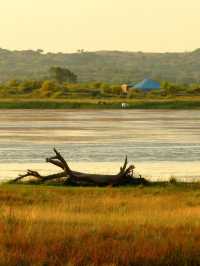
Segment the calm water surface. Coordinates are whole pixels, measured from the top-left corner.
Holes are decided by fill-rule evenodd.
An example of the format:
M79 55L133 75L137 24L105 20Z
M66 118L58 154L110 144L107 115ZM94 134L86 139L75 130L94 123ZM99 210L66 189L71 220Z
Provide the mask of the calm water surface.
M200 111L144 110L92 110L94 111L78 110L1 110L0 117L0 144L1 148L0 157L0 178L11 178L21 173L27 168L32 168L36 170L40 170L44 173L59 170L43 162L45 158L52 155L52 147L57 147L74 168L81 170L85 170L102 173L113 173L119 170L119 167L127 153L130 162L136 165L137 172L151 179L168 179L171 175L189 180L193 179L197 181L200 177Z

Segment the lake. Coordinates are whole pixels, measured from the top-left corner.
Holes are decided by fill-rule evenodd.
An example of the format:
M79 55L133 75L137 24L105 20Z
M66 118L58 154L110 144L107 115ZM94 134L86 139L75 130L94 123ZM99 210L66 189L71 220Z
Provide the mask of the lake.
M172 110L1 110L0 117L0 144L1 148L0 157L0 178L5 179L12 178L23 172L27 168L39 170L43 173L60 170L55 167L45 163L45 158L52 155L52 148L55 147L59 150L74 169L85 171L100 173L114 173L118 171L127 154L130 162L136 165L136 174L141 174L150 179L157 180L161 180L168 179L172 176L185 180L200 180L200 110L180 110L176 111Z

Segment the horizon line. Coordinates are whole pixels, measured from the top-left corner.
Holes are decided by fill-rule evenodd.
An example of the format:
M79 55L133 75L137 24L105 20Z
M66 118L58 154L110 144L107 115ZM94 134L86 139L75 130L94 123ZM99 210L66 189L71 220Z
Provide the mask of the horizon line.
M65 54L75 54L79 53L80 54L89 53L108 52L112 52L131 53L137 53L156 54L162 54L171 53L169 54L178 53L191 53L200 50L200 48L197 48L193 50L174 51L153 51L131 50L124 50L118 49L120 50L112 49L114 50L108 49L109 50L104 49L98 50L77 49L74 51L47 51L41 48L36 48L18 49L13 49L0 47L0 50L4 50L12 52L17 52L30 51L39 52L39 50L41 54L50 54L48 53L55 54L60 54L58 53Z

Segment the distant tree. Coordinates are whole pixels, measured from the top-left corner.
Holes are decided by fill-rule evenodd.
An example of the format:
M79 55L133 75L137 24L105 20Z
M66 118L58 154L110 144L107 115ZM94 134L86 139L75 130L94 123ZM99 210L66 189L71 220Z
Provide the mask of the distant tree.
M86 51L83 49L79 49L78 48L77 53L84 53Z
M165 81L161 84L161 87L164 91L166 95L179 95L184 93L184 89L185 91L187 87L186 85L179 85L174 83L170 83Z
M42 85L40 89L40 95L43 97L48 97L50 96L57 91L57 87L55 81L47 80L45 80Z
M42 54L44 51L45 50L39 49L38 48L36 52L40 54Z
M9 80L7 83L8 88L9 87L12 87L17 88L19 86L20 82L18 80L14 79L13 80Z
M89 84L89 87L92 89L99 89L101 86L101 82L93 82Z
M23 93L30 93L40 88L42 84L42 82L38 80L39 81L35 80L25 80L21 82L18 86L18 92Z
M77 78L76 74L75 74L68 69L67 68L55 67L51 67L49 71L50 75L50 77L56 80L57 82L62 83L64 82L75 83L77 82Z

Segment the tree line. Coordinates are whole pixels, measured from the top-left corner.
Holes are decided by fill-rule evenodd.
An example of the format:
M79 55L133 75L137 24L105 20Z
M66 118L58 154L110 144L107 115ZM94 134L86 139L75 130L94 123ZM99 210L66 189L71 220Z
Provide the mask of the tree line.
M78 82L85 83L99 81L103 83L118 84L125 83L138 82L146 78L151 78L159 81L166 80L173 83L180 84L200 83L200 73L199 69L200 49L191 52L177 53L154 53L132 52L107 51L91 52L61 53L45 53L41 50L34 51L30 50L22 51L11 51L4 49L0 49L0 81L3 82L16 79L24 80L39 79L47 79L46 74L50 66L58 66L69 69L78 76Z
M132 98L152 98L182 96L196 96L200 95L200 83L182 84L173 83L168 81L161 81L161 89L152 91L146 92L136 89L130 89L128 93L124 93L121 87L121 84L114 84L102 82L78 82L78 78L77 74L66 68L58 67L51 67L46 75L46 78L42 79L14 79L4 82L0 83L0 98L28 98L80 98L78 99L87 98L109 98L113 97Z

